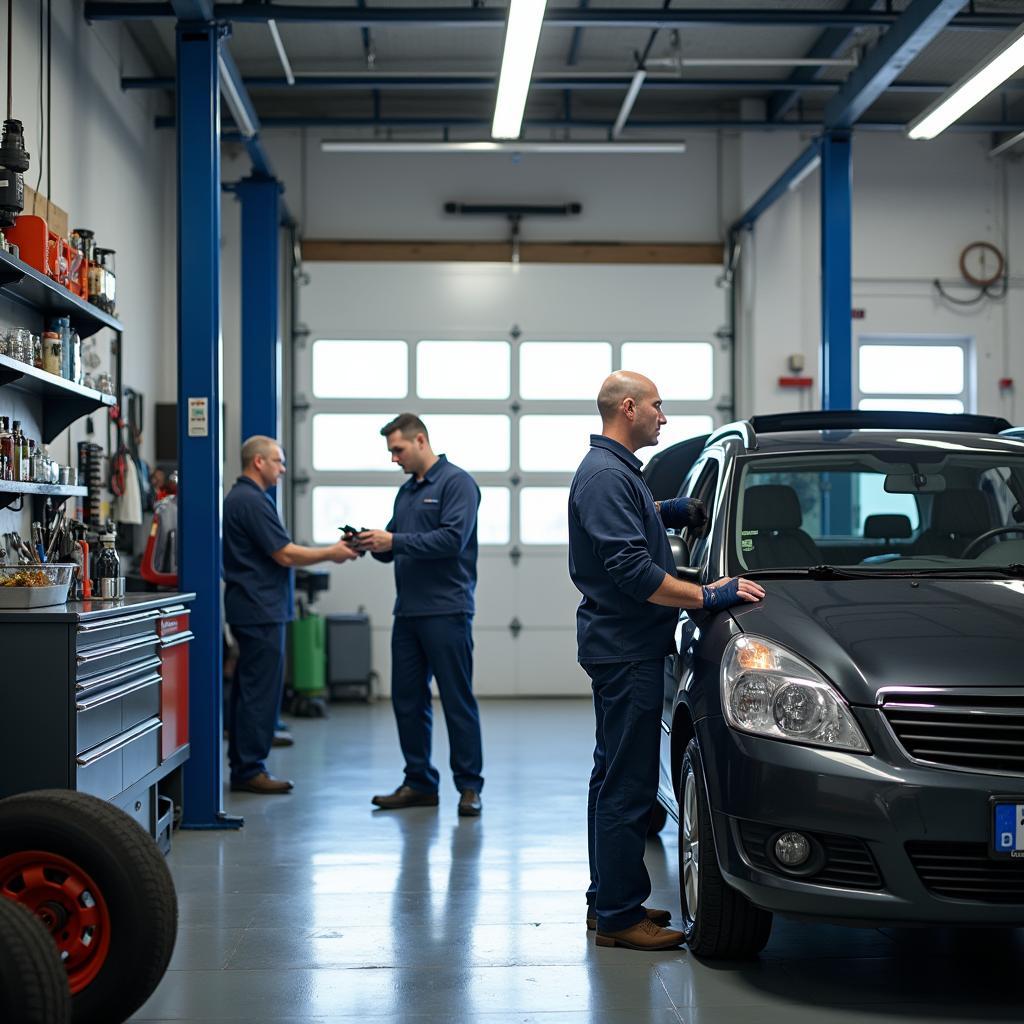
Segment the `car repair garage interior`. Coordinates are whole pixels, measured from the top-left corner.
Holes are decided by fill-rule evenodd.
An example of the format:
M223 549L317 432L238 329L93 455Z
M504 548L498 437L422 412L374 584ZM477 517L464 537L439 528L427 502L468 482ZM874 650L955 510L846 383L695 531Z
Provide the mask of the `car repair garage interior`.
M345 1024L673 1024L1020 1021L1024 922L1024 452L1024 275L1024 0L491 0L0 0L6 99L0 166L0 1019L7 1024Z

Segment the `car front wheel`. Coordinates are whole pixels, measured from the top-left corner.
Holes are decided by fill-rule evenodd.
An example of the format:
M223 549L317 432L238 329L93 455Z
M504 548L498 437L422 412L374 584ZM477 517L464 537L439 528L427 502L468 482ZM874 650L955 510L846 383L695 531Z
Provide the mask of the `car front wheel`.
M722 959L738 959L756 956L767 943L772 928L772 914L755 906L743 895L730 887L723 879L718 866L699 750L694 738L687 746L681 770L680 788L681 804L680 824L678 832L680 901L683 912L683 929L688 947L698 956Z

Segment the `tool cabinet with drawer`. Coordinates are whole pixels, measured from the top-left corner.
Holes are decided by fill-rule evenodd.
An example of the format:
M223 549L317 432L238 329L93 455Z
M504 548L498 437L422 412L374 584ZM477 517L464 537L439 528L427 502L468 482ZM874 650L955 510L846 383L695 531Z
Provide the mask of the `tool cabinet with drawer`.
M155 837L166 829L166 801L160 795L160 784L188 759L187 709L189 628L187 606L193 595L131 594L117 602L85 602L22 611L0 612L0 797L37 788L72 788L112 801L134 815Z

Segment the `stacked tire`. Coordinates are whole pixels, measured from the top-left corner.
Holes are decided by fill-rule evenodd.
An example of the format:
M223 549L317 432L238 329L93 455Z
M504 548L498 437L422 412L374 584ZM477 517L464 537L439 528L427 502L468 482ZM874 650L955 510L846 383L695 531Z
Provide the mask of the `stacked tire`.
M106 802L81 793L56 790L26 793L0 801L0 907L8 932L0 931L0 1020L31 1024L118 1024L132 1015L153 992L167 970L177 933L177 901L169 869L153 838L128 815ZM45 961L53 964L55 956L70 1005L70 1017L63 1015ZM16 949L22 949L25 971L11 964ZM39 1006L36 1017L20 1007ZM49 941L49 951L39 941L41 933ZM10 941L15 934L25 941Z

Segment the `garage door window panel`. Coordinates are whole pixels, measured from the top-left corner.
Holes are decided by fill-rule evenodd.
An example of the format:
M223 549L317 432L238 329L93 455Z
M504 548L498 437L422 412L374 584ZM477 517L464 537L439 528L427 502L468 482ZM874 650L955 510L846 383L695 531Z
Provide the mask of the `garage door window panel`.
M508 399L511 393L511 346L505 341L457 341L423 340L416 347L417 379L417 396L424 399L474 400L491 400Z
M640 373L654 381L664 401L707 401L713 397L714 351L710 342L653 342L631 341L621 345L621 369Z
M405 398L408 393L408 380L409 347L406 341L386 340L338 340L322 339L314 342L312 355L313 393L317 398L338 399L372 399Z
M556 342L538 341L521 343L519 350L519 393L522 400L576 400L593 402L603 381L612 371L612 345L607 342Z

